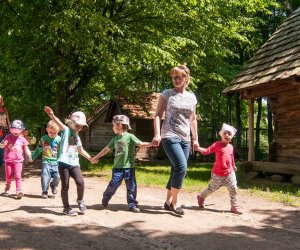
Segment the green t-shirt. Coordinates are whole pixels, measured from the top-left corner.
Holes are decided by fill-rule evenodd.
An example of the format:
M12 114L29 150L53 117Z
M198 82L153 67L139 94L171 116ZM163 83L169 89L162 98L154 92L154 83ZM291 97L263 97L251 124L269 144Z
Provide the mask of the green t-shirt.
M32 159L35 160L42 152L42 159L43 163L52 163L57 162L58 157L58 153L61 140L61 137L57 135L55 138L52 138L47 135L43 135L45 136L42 136L35 150L32 155Z
M135 146L142 142L134 135L130 133L127 132L122 135L118 135L114 136L110 142L108 143L107 147L111 149L115 149L114 164L113 168L134 168L135 164Z

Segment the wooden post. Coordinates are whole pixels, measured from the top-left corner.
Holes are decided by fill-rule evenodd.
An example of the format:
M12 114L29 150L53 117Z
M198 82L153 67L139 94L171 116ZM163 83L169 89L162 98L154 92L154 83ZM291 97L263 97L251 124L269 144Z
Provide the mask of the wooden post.
M249 140L248 147L248 161L253 161L255 160L254 147L254 99L252 98L250 99L248 99L249 115L248 117L249 119L249 126L248 135L249 135L248 142Z

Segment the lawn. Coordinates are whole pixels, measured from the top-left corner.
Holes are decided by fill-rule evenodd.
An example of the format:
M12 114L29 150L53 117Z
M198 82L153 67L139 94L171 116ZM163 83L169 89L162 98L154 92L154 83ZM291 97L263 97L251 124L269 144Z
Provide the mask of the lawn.
M239 169L239 162L237 165L238 169L237 174L238 184L239 188L245 192L252 193L272 201L276 201L299 207L300 207L300 191L299 187L288 182L282 183L277 183L263 179L256 179L248 183L243 182L243 173ZM157 161L151 162L146 161L136 163L136 177L139 185L150 187L164 188L169 177L170 169L169 163L166 161ZM184 190L188 192L199 192L207 186L210 178L210 174L212 166L212 163L200 163L191 161L188 166L188 170L186 178L184 182ZM111 177L111 172L113 161L112 159L104 158L96 165L90 165L83 159L81 163L84 173L93 176L101 176L109 181Z

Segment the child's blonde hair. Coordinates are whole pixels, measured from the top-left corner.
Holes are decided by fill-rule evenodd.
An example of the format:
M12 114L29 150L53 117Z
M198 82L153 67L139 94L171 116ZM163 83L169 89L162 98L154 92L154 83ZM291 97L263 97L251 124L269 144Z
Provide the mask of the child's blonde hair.
M59 127L54 121L50 120L47 124L47 128L54 129L52 130L59 131L60 130Z

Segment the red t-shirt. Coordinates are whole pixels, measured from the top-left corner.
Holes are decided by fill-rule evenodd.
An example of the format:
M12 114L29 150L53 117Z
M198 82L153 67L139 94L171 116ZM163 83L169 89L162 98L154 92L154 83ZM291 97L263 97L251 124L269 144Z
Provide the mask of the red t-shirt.
M236 168L234 158L233 148L232 144L228 144L221 141L214 142L210 147L206 148L207 149L201 153L205 155L215 153L216 159L213 167L212 172L213 173L220 176L226 176L230 175L233 171L236 171Z

